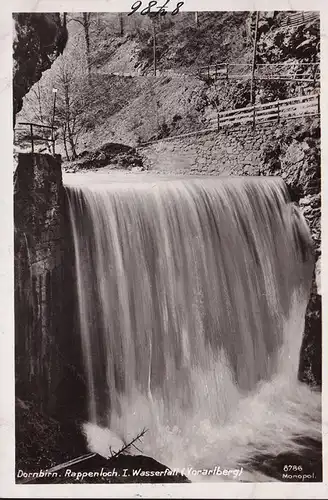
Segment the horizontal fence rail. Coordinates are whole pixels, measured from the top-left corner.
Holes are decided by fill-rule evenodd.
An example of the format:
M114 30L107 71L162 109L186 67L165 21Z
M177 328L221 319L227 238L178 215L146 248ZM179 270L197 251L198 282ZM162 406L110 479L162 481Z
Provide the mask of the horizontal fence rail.
M201 78L205 78L224 79L229 80L229 78L237 78L250 77L252 69L252 64L240 64L220 63L216 63L218 64L209 65L198 68L198 76Z
M208 120L206 128L183 134L169 136L167 137L146 142L138 145L137 150L157 143L174 141L176 139L180 139L214 132L224 128L242 125L248 123L254 124L253 126L271 122L309 116L320 116L320 94L311 95L283 100L252 106L219 112Z
M257 64L255 70L255 78L260 79L272 79L291 80L300 81L317 82L320 78L320 67L319 63L300 63L296 62L294 63L287 63L265 64Z
M281 20L280 25L282 27L292 26L296 26L300 25L317 20L320 20L320 16L319 12L313 11L305 11L301 12L297 12L292 14L287 14L285 18Z
M40 124L29 122L20 122L14 129L14 144L16 143L16 139L17 135L16 132L20 130L25 130L27 135L25 137L31 141L31 148L32 154L34 154L35 144L36 141L43 141L52 143L53 156L55 153L55 144L56 140L54 134L55 128L52 126ZM51 131L51 137L43 137L36 133L35 132L35 128L47 129ZM27 132L25 127L29 127Z
M256 64L254 74L254 79L265 80L290 80L312 82L314 83L320 79L320 67L319 63L303 63L293 62L291 63L261 64ZM198 76L203 79L225 80L234 79L251 79L252 75L252 64L246 64L219 63L216 64L200 67L197 72Z
M252 123L254 125L264 123L271 121L277 121L300 117L318 115L320 114L320 94L304 96L283 100L278 100L273 102L225 111L218 111L216 117L211 118L210 123L213 127L217 126L218 129L226 127L248 123Z

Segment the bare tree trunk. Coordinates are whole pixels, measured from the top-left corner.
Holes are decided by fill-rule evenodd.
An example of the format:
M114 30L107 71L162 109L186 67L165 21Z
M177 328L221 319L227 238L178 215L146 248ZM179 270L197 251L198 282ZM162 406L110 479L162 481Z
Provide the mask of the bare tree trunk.
M258 32L259 11L256 11L255 25L254 44L253 50L252 71L251 81L250 98L250 103L253 104L255 103L255 79L254 79L256 63L257 40L258 34Z
M90 31L89 33L90 21L91 14L90 12L88 13L84 12L83 15L83 24L85 37L86 47L87 67L89 82L90 82L91 75L91 71L90 50Z
M199 23L198 12L195 12L195 21L197 28L199 25Z
M83 26L86 45L87 70L89 83L91 83L91 68L90 47L90 31L91 17L92 13L90 12L83 12L82 16L82 20L78 18L72 18L72 20L77 22L81 24Z
M37 98L38 103L38 107L39 117L38 117L40 124L44 124L44 118L42 108L42 98L41 93L40 82L38 82L36 88L35 94ZM46 143L48 151L51 155L51 142L48 140L46 140Z
M68 137L70 145L71 151L72 151L72 155L71 159L74 160L75 160L77 156L74 140L73 134L70 127L70 125L68 122L67 127Z
M76 152L73 135L70 126L70 108L69 89L69 85L67 81L65 83L65 120L68 139L71 148L72 154L71 160L76 158Z
M66 123L64 123L63 138L64 147L67 160L68 162L70 159L67 147L66 134Z
M37 97L39 109L39 114L40 122L43 123L42 103L41 97L40 82L38 82L37 85Z
M77 156L76 148L76 145L74 139L74 130L71 128L70 121L69 119L67 122L67 128L68 138L72 154L71 160L75 160ZM73 126L74 128L74 125Z
M123 15L122 13L119 14L120 28L120 36L123 36L124 34L124 30Z
M157 67L156 50L156 33L155 22L153 19L153 59L154 71L154 75L156 78Z

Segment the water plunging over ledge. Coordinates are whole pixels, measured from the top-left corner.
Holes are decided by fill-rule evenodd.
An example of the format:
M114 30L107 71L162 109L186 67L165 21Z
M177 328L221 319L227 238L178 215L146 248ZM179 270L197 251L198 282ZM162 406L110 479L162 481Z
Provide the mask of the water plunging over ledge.
M144 428L148 429L142 441L142 451L171 467L235 467L248 461L254 454L263 452L276 454L298 448L295 439L304 435L320 440L320 395L297 381L297 374L305 311L310 289L313 264L310 232L297 207L290 203L286 187L280 178L246 177L168 178L143 175L115 177L84 174L65 178L75 249L81 337L88 383L89 423L86 427L91 449L105 455L112 439L129 441Z

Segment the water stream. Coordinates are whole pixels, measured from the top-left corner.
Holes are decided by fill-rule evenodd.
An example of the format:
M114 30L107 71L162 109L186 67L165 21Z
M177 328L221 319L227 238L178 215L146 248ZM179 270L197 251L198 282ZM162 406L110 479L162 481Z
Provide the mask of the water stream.
M298 449L295 439L303 435L320 439L320 395L296 381L306 305L309 295L313 265L309 230L297 207L291 204L283 180L276 178L231 177L191 178L166 178L143 175L102 178L96 175L72 176L65 178L75 249L81 338L88 383L89 422L85 427L91 449L105 455L123 441L129 441L143 429L148 429L140 445L142 451L172 468L239 467L257 453L276 453ZM256 480L257 475L250 470L241 479Z

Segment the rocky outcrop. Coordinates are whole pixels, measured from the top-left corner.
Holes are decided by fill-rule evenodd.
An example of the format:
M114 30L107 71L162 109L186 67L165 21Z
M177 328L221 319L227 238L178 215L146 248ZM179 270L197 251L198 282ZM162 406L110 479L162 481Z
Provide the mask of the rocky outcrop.
M65 14L62 20L59 13L15 13L13 15L15 30L13 49L13 104L14 124L16 114L21 110L23 102L23 98L34 84L40 79L43 72L50 68L55 59L64 51L68 36Z
M90 169L94 170L98 168L107 167L111 169L122 169L131 170L137 167L142 169L142 159L136 150L136 149L126 145L118 143L105 143L100 147L92 151L84 151L80 153L75 161L67 162L64 166L66 172L73 172Z
M50 415L55 415L83 414L84 379L81 375L81 354L79 350L80 341L75 335L77 321L75 315L74 268L71 250L71 237L67 214L66 197L62 181L60 156L20 154L15 174L14 197L15 259L15 350L16 396L24 401L33 401L36 410L43 411Z
M316 263L313 277L311 294L306 313L304 333L300 359L299 374L299 379L314 387L321 388L322 378L322 340L321 305L320 274L321 250L321 183L320 154L320 123L318 119L302 123L292 123L280 130L278 134L264 146L264 162L261 173L281 176L285 181L289 190L292 200L298 203L305 217L310 228L313 242L313 249Z

